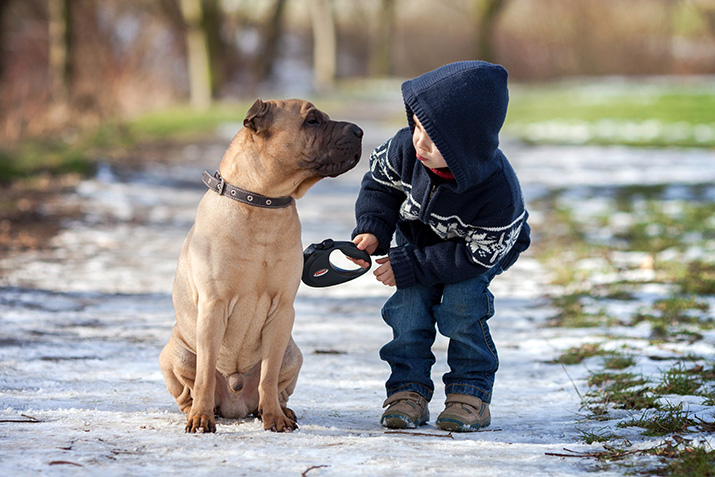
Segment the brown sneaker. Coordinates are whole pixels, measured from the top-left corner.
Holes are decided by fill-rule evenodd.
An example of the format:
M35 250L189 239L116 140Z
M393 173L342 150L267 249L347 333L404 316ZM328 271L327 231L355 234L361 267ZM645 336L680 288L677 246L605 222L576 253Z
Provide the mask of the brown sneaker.
M448 394L445 402L446 408L437 418L436 425L441 429L450 431L465 432L471 432L490 425L491 419L488 403L484 403L480 398L474 396L463 394Z
M409 391L402 391L393 394L384 402L383 407L389 406L383 414L380 422L385 427L396 429L411 428L415 428L426 423L429 418L429 412L428 403L426 399L418 393Z

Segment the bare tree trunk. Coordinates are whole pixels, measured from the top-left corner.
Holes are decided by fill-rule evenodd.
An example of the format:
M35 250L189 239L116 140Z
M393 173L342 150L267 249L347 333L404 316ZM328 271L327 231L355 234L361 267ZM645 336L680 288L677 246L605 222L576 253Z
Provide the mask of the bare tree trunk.
M68 96L72 77L71 58L71 48L72 26L70 5L72 0L48 0L48 26L49 48L49 71L51 94L54 99L60 101L66 100Z
M510 0L475 0L475 5L478 18L477 19L478 28L477 31L476 50L477 58L489 62L495 62L494 33L500 15Z
M395 0L381 0L377 18L375 22L375 30L372 36L372 40L369 70L371 76L384 77L390 76L393 72L392 65L392 54L393 32L395 21Z
M334 18L332 7L330 0L310 0L309 2L314 41L313 59L314 65L314 84L317 91L325 91L330 89L334 86L337 66L337 42Z
M282 24L285 8L286 0L276 0L273 12L269 20L266 24L263 35L263 48L262 54L258 56L255 67L256 77L259 82L267 79L271 76L273 67L277 56L278 46L282 31Z
M11 0L0 0L0 80L2 80L4 75L5 67L5 58L2 52L4 52L5 43L4 39L5 27L4 20L8 5L9 5Z
M231 46L224 41L221 36L224 14L219 0L203 0L203 6L202 29L207 42L211 71L211 86L212 96L215 97L227 80L228 75L227 66L232 55Z
M186 25L187 62L189 75L190 89L190 104L197 109L207 109L211 102L211 74L207 40L201 27L202 15L202 9L201 0L180 0L180 6Z

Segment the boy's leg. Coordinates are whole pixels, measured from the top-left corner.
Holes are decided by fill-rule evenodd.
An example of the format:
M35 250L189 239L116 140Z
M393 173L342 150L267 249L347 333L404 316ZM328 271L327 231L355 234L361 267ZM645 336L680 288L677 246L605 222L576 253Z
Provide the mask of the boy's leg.
M441 289L416 284L406 289L397 290L384 306L382 312L383 318L393 331L393 340L381 348L379 357L390 364L392 372L386 384L386 389L388 398L395 393L403 391L416 392L429 401L433 395L434 385L431 379L431 368L435 361L431 348L436 334L433 308L440 298Z
M495 374L499 364L497 351L490 334L487 321L494 313L493 303L494 297L487 288L496 271L491 271L484 275L457 283L445 285L442 302L435 310L435 316L440 332L450 339L448 350L448 363L451 371L443 376L446 395L459 394L475 396L485 403L490 403Z

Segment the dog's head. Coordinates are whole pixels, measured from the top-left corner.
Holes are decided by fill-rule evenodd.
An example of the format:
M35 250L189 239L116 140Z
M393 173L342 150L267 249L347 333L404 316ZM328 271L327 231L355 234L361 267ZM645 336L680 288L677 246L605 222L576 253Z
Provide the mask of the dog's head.
M295 99L276 101L264 101L258 99L249 110L243 122L244 127L251 132L254 140L258 143L270 142L275 157L288 168L297 166L319 177L335 177L350 170L358 163L361 156L361 147L363 132L358 126L350 122L334 121L308 101ZM281 159L283 152L286 157Z

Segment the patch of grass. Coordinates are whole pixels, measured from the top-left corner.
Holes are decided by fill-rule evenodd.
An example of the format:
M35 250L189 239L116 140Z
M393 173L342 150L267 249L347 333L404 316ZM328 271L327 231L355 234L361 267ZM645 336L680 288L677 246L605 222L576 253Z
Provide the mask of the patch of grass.
M563 364L568 365L577 364L590 357L601 355L604 353L599 344L585 344L578 347L572 347L567 350L559 357L548 362L554 364Z
M25 142L8 149L0 151L0 182L7 182L13 179L22 178L43 173L50 173L54 175L71 173L88 174L94 170L94 166L88 151L89 147L86 143L76 144L70 144L58 139L44 139L42 140Z
M703 339L703 335L696 330L707 330L715 328L715 320L705 314L711 309L708 304L691 295L686 296L680 295L675 295L668 298L657 300L650 309L644 309L635 314L632 321L634 325L645 321L651 324L651 339L655 341L675 341L680 340L692 343Z
M615 320L602 312L594 313L586 311L583 303L583 299L588 296L584 293L576 293L572 294L557 296L552 301L552 305L559 310L555 317L549 320L548 324L552 326L568 328L584 328L595 327L614 324Z
M663 470L663 474L672 477L711 477L715 476L715 451L699 446L687 446L682 449L676 449L667 456L667 464ZM664 455L662 453L655 455Z
M213 131L223 123L236 123L241 124L251 103L215 103L208 109L204 111L195 110L187 106L176 107L141 115L134 118L126 124L130 134L139 138L159 138L187 136L191 137Z
M618 354L609 355L604 358L604 368L611 370L622 370L632 366L635 364L636 360L634 356Z
M706 302L700 301L694 296L676 296L664 299L658 300L654 303L654 308L660 311L663 318L676 323L693 323L693 317L688 312L693 310L698 311L709 311L709 306Z
M631 301L636 299L632 291L625 289L622 283L616 283L614 284L609 284L606 288L604 298L613 300L626 301Z
M612 433L610 427L603 427L593 431L586 431L581 429L577 429L581 434L581 440L590 445L594 443L607 442L614 439L619 437Z
M645 84L641 82L602 83L588 83L572 81L545 85L516 85L511 88L511 101L504 131L528 141L541 142L623 144L646 146L680 146L709 147L715 144L712 127L715 122L715 96L708 87L671 84Z
M680 288L682 293L686 294L703 295L715 295L715 263L708 263L700 261L695 261L687 264L685 272L676 277L675 282Z
M661 394L695 395L702 385L702 380L698 374L686 370L681 364L670 369L664 372L662 376L661 382L654 390Z
M664 201L650 200L645 203L643 208L632 212L634 216L634 222L626 229L615 235L616 238L625 242L628 249L656 253L672 248L677 249L682 249L684 244L698 239L705 240L713 236L711 219L715 213L715 203L708 201Z
M645 429L642 433L645 436L658 437L670 434L686 432L689 427L698 425L694 420L690 418L690 412L683 408L683 402L676 405L669 404L660 408L652 410L652 412L645 411L639 417L635 417L629 421L624 421L618 424L619 427L639 427Z
M604 82L599 84L569 81L546 85L519 85L511 88L511 96L508 120L513 121L519 120L533 122L554 119L593 121L605 118L632 120L651 118L669 122L685 121L693 124L710 123L715 121L715 98L710 91L684 85L645 85L638 82L617 84Z
M647 383L647 380L641 378L637 383L632 382L636 379L636 375L632 373L592 372L591 373L587 381L589 386L602 387L607 383L611 382L616 383L628 383L627 388L636 385L641 385Z
M655 409L659 407L658 400L658 396L653 393L649 388L630 388L621 390L610 390L608 393L608 400L613 403L615 407L619 409L632 410Z
M187 107L180 107L139 116L123 122L108 122L96 129L76 132L66 137L61 136L27 139L12 145L0 145L0 182L8 182L15 179L24 178L41 173L48 173L55 175L70 173L88 174L94 170L94 162L100 149L105 156L107 150L122 149L141 143L169 139L188 142L214 132L219 125L229 122L240 123L250 105L246 103L238 104L217 104L205 111L197 111Z
M658 408L658 396L653 393L650 388L646 386L649 382L646 378L630 373L618 373L600 372L598 373L592 373L588 380L589 386L600 388L586 393L590 404L597 402L613 404L615 408L633 410Z

